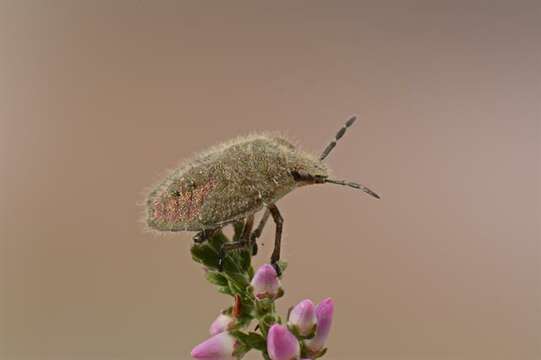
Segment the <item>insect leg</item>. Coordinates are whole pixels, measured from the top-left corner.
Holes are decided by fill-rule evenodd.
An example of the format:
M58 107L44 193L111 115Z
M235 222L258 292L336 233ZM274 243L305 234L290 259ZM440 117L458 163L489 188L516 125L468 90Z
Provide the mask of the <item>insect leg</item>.
M252 233L250 237L250 242L252 249L252 254L254 257L257 253L258 249L257 240L261 235L263 230L270 215L270 212L268 208L266 208L264 213L257 227Z
M228 242L222 245L219 251L218 256L218 269L219 271L223 271L223 266L225 258L228 252L237 249L244 248L245 246L245 242L243 241L238 241L234 242Z
M199 244L200 244L207 240L216 234L220 229L221 228L216 228L212 229L206 229L199 232L194 235L193 238L194 243Z
M244 242L249 243L250 236L250 232L251 234L254 223L254 215L252 214L247 217L245 222L244 225L241 237L240 236L240 241Z
M280 256L281 241L283 222L283 218L275 204L268 204L268 208L271 214L276 225L275 243L273 252L271 258L271 263L275 269L279 276L280 275L280 271L277 265L278 260L279 262Z
M246 218L241 235L238 241L228 242L223 244L220 249L218 256L218 267L221 272L223 269L223 264L225 257L229 251L242 248L246 248L247 245L249 245L249 237L253 227L254 221L254 215L250 215Z

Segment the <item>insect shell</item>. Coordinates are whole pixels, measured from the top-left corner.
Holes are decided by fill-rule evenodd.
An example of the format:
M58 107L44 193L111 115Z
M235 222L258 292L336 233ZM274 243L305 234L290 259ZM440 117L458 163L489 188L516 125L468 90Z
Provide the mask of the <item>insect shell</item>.
M266 211L254 237L259 236L268 217L272 215L277 227L275 250L273 254L273 263L279 258L282 218L276 206L275 202L297 187L312 184L330 183L349 186L363 191L377 198L376 194L362 185L347 181L330 179L328 169L323 161L356 118L352 116L338 132L333 140L318 157L300 150L283 137L263 134L240 137L212 148L190 160L175 170L150 192L147 201L147 223L150 228L160 231L199 231L198 240L205 240L205 235L230 223L244 221L248 232L252 229L254 214L266 207Z
M264 135L253 135L246 137L238 138L215 147L196 157L185 165L176 170L152 191L148 199L148 225L156 230L169 231L198 231L215 228L242 219L262 209L265 205L273 203L303 183L295 180L293 173L302 171L320 177L326 177L328 172L327 167L311 155L298 150L284 138Z

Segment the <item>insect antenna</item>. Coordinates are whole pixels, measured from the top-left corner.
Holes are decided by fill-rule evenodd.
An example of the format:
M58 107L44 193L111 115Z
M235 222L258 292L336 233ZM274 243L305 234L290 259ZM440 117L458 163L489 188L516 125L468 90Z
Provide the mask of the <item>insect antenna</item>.
M340 129L335 136L335 139L329 143L322 153L320 157L320 161L324 160L330 153L336 145L338 141L342 138L348 128L353 125L357 118L356 116L352 116Z
M353 182L351 182L343 180L336 180L327 178L324 180L326 183L330 183L347 186L357 189L361 190L366 193L380 200L380 196L365 186L361 184Z

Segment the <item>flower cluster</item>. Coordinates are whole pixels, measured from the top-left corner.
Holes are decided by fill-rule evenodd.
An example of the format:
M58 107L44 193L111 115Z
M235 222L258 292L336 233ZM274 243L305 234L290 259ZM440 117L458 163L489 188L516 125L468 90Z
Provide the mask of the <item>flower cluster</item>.
M267 338L267 350L272 360L284 360L299 359L302 353L308 359L314 359L323 356L327 350L324 346L330 331L332 320L334 305L332 299L326 298L316 308L310 299L304 300L297 304L290 313L287 326L276 324L270 328Z
M211 337L192 349L191 355L194 359L221 360L242 358L247 352L253 349L260 351L266 360L302 360L321 358L326 352L325 344L330 332L334 307L332 299L326 298L316 306L310 299L303 300L291 308L286 321L282 321L275 308L275 301L284 295L279 277L274 267L268 264L263 265L254 273L251 264L251 254L247 251L229 254L224 261L223 271L218 270L217 255L221 246L229 240L220 232L206 244L196 244L192 249L193 258L204 265L207 279L218 288L220 292L233 296L234 301L232 306L222 311L212 323L209 330ZM282 274L286 267L286 263L279 263Z

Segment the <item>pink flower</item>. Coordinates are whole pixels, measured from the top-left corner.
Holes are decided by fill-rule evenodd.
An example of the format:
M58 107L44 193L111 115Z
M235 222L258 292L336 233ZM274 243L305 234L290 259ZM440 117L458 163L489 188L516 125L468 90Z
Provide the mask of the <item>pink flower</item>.
M284 326L275 323L269 330L267 337L267 350L269 355L272 360L295 360L300 358L300 346L295 336Z
M233 325L234 321L234 320L231 316L224 314L220 314L213 322L210 327L209 331L211 335L215 335L222 332L229 330L232 325Z
M316 322L315 306L311 300L305 299L297 304L291 311L289 316L288 323L290 327L295 329L298 333L298 335L305 336L309 335L314 329Z
M237 345L237 342L235 338L227 332L223 332L213 336L195 347L191 350L191 355L194 359L215 360L233 360L236 358L232 355Z
M274 268L270 264L265 264L260 267L256 272L251 282L256 298L260 300L266 298L274 299L280 296L283 292L281 288L281 284L279 280L276 272Z
M316 311L317 325L316 332L314 337L305 341L306 347L312 352L316 353L322 350L328 337L330 330L332 322L334 307L334 303L332 299L328 298L320 302L316 308L315 313Z

